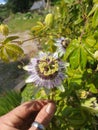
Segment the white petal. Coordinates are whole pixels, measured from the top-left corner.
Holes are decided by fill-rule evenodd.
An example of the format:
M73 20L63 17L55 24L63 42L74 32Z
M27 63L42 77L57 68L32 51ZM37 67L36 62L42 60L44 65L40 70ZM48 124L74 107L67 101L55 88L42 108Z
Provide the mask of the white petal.
M42 58L47 55L45 54L47 53L45 53L41 51L39 53L39 57Z
M33 82L33 76L32 75L30 76L26 79L26 83L30 83Z
M58 59L58 53L56 51L53 55L54 58L57 59Z
M33 63L37 63L37 58L31 58L30 62L33 64Z
M26 65L28 66L24 66L23 69L28 71L32 71L33 67L32 65Z

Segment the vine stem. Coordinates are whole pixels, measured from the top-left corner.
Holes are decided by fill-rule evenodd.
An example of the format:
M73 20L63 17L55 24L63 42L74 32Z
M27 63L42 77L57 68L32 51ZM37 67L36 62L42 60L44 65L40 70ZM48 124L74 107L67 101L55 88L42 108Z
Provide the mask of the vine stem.
M85 29L88 22L88 17L84 11L84 7L82 5L83 1L82 3L82 0L78 0L79 4L80 2L82 13L83 11L82 19L83 17L84 24L83 29L81 33L79 38L80 42L81 45L82 38L85 33Z
M55 99L55 90L53 89L51 89L51 93L48 95L48 99L54 101Z
M80 38L80 43L81 43L83 35L85 34L85 28L88 21L88 18L85 22L84 27L80 35L79 40Z
M32 40L37 39L41 37L41 38L45 36L35 36L37 37L33 37L22 41L22 44L25 42ZM19 41L12 41L15 43L19 43ZM44 35L49 36L50 35L51 37L51 34L46 34ZM59 35L53 35L52 33L52 35L57 37Z
M53 88L51 91L51 98L54 102L55 96L55 90Z

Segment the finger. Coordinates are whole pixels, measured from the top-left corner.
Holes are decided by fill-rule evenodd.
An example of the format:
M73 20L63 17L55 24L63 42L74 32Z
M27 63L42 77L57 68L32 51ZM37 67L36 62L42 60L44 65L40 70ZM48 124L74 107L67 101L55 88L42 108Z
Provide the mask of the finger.
M7 126L7 125L0 122L0 130L19 130L19 129L11 127L12 126Z
M48 103L48 104L44 106L38 114L36 118L35 117L35 121L42 124L46 127L48 125L54 114L56 109L56 107L54 103ZM32 127L28 130L36 130L38 129L33 126L30 126Z
M10 126L12 126L16 128L17 128L23 124L27 117L28 118L32 113L39 112L44 105L47 104L47 101L29 101L31 102L27 102L21 105L10 112L4 116L1 117L1 119L3 122L4 123Z

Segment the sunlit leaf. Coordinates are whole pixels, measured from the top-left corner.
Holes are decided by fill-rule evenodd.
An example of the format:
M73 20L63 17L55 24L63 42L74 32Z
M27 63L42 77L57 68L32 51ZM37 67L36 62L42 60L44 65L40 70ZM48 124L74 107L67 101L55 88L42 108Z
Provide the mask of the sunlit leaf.
M8 62L9 61L9 57L7 53L5 48L3 46L0 51L0 56L3 61Z
M66 60L69 56L70 58L70 56L73 52L79 45L78 41L77 40L73 40L69 45L67 49L66 47L66 53L64 55L64 60Z
M84 20L82 18L78 18L74 23L76 25L82 22Z
M88 85L86 85L90 88L89 91L93 93L98 93L98 91L93 83L92 83Z
M83 47L81 47L80 50L80 65L83 70L86 66L87 62L87 53Z
M17 45L8 43L8 44L5 45L5 48L13 52L18 55L22 55L23 54L23 50L18 46Z
M73 52L70 57L70 62L71 66L73 69L79 67L80 61L80 47L78 48L76 48Z
M89 36L86 38L86 42L89 46L93 47L95 45L96 41L94 37L93 36Z
M97 9L94 14L92 22L92 26L95 28L97 25L98 27L98 9Z
M19 38L19 36L10 36L6 38L3 42L5 44L9 42Z
M91 11L89 12L88 17L93 14L97 9L98 11L98 2L96 2L93 7Z

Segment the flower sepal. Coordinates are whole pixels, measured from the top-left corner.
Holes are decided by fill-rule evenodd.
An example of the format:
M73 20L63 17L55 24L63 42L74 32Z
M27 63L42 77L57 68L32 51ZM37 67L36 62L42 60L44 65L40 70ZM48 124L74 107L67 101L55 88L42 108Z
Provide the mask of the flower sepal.
M65 89L62 83L59 87L58 85L57 87L61 92L65 92Z

